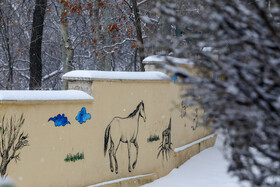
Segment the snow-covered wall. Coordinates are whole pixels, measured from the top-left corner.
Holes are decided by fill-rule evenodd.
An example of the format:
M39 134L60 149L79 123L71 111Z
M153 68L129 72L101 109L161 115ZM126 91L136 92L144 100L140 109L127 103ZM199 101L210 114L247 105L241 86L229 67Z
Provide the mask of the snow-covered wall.
M152 55L147 57L143 60L144 67L146 72L152 72L157 71L161 72L165 74L170 74L170 71L167 71L167 65L168 67L170 62L172 64L175 66L179 67L184 70L188 71L190 73L195 74L197 71L197 67L194 66L194 62L192 60L185 58L180 58L169 56ZM176 79L178 78L172 77L172 79Z
M63 74L63 79L66 80L81 80L79 79L90 80L102 79L105 80L152 80L150 81L163 80L167 81L171 79L165 74L160 72L130 72L102 71L79 70L78 70L77 70L66 73L64 76Z
M171 82L167 75L157 72L136 73L126 72L122 73L87 71L74 71L65 75L63 79L68 81L69 88L77 90L55 91L0 91L0 119L5 116L1 126L3 128L11 123L16 123L22 114L25 120L20 132L28 133L28 146L20 150L20 160L16 164L13 160L9 165L7 172L10 178L14 179L18 186L24 187L35 186L85 186L97 184L110 184L118 180L121 184L138 185L151 181L166 174L189 158L207 147L213 145L215 138L209 135L213 132L207 128L198 126L203 112L197 107L185 106L180 97L181 93L180 86Z
M192 65L195 63L189 59L183 58L178 58L170 56L163 56L157 55L153 55L151 56L146 57L143 61L144 64L157 64L171 62L178 65L180 64L181 65Z
M93 97L82 91L76 90L55 91L38 91L20 90L14 91L16 90L9 90L5 91L0 91L0 102L24 101L28 102L29 101L62 101L89 100L87 101L93 100Z
M63 75L63 79L66 83L67 81L68 89L81 90L89 94L90 95L92 95L92 83L94 80L97 81L129 81L161 81L168 82L171 80L170 77L165 74L161 72L156 72L152 71L148 72L119 72L113 71L115 72L107 71L100 71L80 70L76 70L67 73Z

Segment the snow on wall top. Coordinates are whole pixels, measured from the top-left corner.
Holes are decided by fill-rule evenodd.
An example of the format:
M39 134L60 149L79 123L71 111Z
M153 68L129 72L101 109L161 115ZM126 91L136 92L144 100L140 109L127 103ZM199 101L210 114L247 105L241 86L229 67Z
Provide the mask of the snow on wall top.
M0 93L0 102L7 101L62 101L81 100L93 100L93 97L82 91L74 90L53 91L40 91L18 90L1 90Z
M63 75L63 79L70 80L85 79L89 80L98 79L104 79L123 80L170 80L170 77L165 74L161 72L151 72L153 71L147 72L128 72L108 71L99 71L81 70L76 70L67 73Z
M168 56L161 56L157 55L154 55L146 57L143 61L143 63L147 64L152 63L163 63L168 61L172 62L176 64L191 65L193 65L193 62L188 59L184 58L179 58Z

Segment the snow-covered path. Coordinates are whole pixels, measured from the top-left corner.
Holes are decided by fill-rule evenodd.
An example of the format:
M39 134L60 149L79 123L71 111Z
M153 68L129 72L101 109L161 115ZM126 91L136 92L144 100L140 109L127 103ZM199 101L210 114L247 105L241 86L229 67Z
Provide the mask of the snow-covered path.
M207 149L203 151L197 155L193 157L177 169L173 169L168 175L153 182L142 186L147 187L172 187L170 186L179 187L238 187L242 186L238 182L237 178L231 177L227 172L227 162L223 156L221 149L221 139L218 137L215 146Z

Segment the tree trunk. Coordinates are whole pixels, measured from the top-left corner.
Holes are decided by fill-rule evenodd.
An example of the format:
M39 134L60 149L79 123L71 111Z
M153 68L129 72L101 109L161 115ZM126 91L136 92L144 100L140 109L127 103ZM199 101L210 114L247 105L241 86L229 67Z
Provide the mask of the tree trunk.
M3 155L0 167L0 173L2 178L5 177L7 169L8 163L9 165L8 157L7 153L3 151L4 152Z
M133 7L135 20L135 24L137 36L137 46L139 50L140 62L140 67L141 71L144 71L144 66L143 61L145 57L144 50L144 44L142 34L141 23L140 14L139 16L139 11L137 3L137 0L132 0Z
M166 36L171 35L171 25L168 21L168 18L166 16L162 15L159 21L159 25L160 33L162 36Z
M8 62L8 78L6 86L7 91L8 90L12 89L14 77L13 79L13 70L14 62L11 54L10 39L10 35L9 37L10 31L10 19L6 19L4 20L3 12L1 8L0 9L0 32L2 40L2 49L3 49ZM1 0L0 2L1 4Z
M110 36L110 33L108 32L109 28L110 21L112 17L111 15L111 11L109 7L106 7L104 11L104 16L105 20L104 25L104 42L105 46L110 45L112 40ZM102 70L109 71L111 71L112 67L112 55L109 53L104 52L104 66Z
M30 58L30 78L29 89L32 90L41 89L42 73L42 63L41 52L42 44L43 30L44 24L45 12L47 4L47 0L36 0L35 9L33 15L32 33L31 36L30 48L29 52Z
M63 72L64 74L73 70L74 69L73 62L74 54L74 50L72 44L72 42L69 37L68 30L67 21L67 17L62 17L63 12L64 14L65 8L64 4L60 3L59 4L59 13L62 18L61 18L62 20L60 22L60 31L62 39L62 43L61 48L62 52L63 68ZM64 81L63 84L63 88L65 91L68 87L68 85L67 81Z
M9 71L8 76L8 80L6 88L8 90L12 90L13 86L14 79L13 76L14 63L12 58L11 55L9 38L7 36L7 45L8 61L8 67Z
M168 20L169 19L168 16L164 15L161 15L159 21L159 32L161 36L165 38L170 35L171 35L171 25ZM166 51L167 53L167 54L171 52L169 48L170 47L165 46L161 46L163 47L159 48L160 51ZM170 3L171 3L171 0L166 0L163 2ZM181 31L179 31L179 33L176 33L180 35ZM178 29L177 31L178 32Z
M13 77L14 62L12 58L11 51L10 43L9 32L10 28L9 30L9 25L4 25L5 28L6 26L5 40L6 40L5 44L6 44L7 57L8 63L8 70L9 68L8 75L8 80L6 88L8 90L12 90L14 78Z
M160 18L159 23L159 33L160 33L162 37L166 38L167 36L171 35L171 25L168 21L168 17L167 17L164 15L163 14ZM170 47L164 46L163 46L158 50L165 51L168 53L170 53L171 52L169 48ZM175 34L178 34L179 37L181 32L179 29L179 31L180 32ZM178 32L178 30L176 31Z
M134 60L133 65L134 63L134 71L137 71L137 58L138 48L135 48Z
M102 50L98 51L98 48L101 43L102 39L101 28L100 21L99 10L100 12L99 3L98 1L94 1L93 10L92 8L93 13L92 20L94 31L94 33L96 41L96 51L98 62L97 68L98 70L102 70L104 66L104 54Z

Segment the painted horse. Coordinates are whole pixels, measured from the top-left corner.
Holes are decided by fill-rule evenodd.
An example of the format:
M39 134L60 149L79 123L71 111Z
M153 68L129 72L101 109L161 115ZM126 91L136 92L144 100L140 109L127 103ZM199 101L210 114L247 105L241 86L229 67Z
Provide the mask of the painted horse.
M126 117L114 117L107 127L105 131L104 142L104 156L106 156L106 152L108 147L109 140L110 142L110 147L108 151L110 163L110 168L112 173L114 171L112 159L112 155L113 156L115 163L115 172L117 175L118 171L118 164L116 154L118 149L121 142L127 144L128 156L128 171L131 172L130 153L131 144L135 145L136 151L136 158L132 166L133 170L134 169L137 162L138 155L138 151L139 147L137 141L138 132L139 128L139 121L140 117L143 118L144 122L146 122L146 118L143 101L141 101L133 112Z

